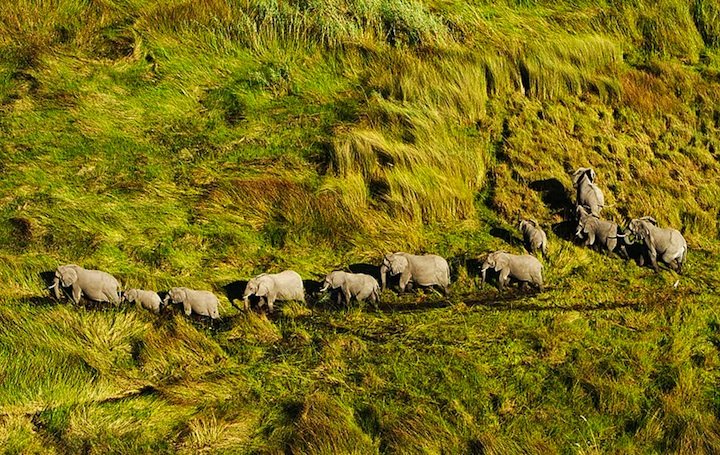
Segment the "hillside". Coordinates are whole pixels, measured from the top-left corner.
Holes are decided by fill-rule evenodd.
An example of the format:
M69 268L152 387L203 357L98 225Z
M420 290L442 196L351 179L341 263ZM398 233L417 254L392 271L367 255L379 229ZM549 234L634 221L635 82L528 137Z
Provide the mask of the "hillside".
M684 453L720 453L720 259L720 7L715 0L474 0L469 2L428 0L168 0L20 0L0 4L0 278L0 445L6 453ZM379 264L383 253L400 250L446 256L453 276L452 294L384 292L382 305L339 308L324 298L282 305L277 316L243 312L229 301L242 281L262 272L292 268L311 281L347 264ZM592 166L609 205L603 216L622 224L646 214L682 231L691 249L684 275L646 268L574 243L572 170ZM221 324L185 317L178 308L157 316L134 306L75 305L50 299L43 276L65 262L108 271L128 287L163 290L179 285L214 291L221 299ZM522 251L518 218L537 218L549 233L550 251L544 262L547 288L542 294L478 287L477 264L491 250Z

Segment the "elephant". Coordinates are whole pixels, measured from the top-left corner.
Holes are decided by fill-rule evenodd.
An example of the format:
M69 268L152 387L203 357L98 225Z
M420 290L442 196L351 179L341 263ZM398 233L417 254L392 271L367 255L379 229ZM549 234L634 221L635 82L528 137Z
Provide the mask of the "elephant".
M194 290L183 287L174 287L169 290L164 302L166 304L171 303L182 303L185 315L189 316L193 313L209 317L214 320L220 318L218 307L219 303L217 298L211 291L198 290Z
M53 284L48 288L54 290L55 297L60 300L60 286L73 288L71 297L74 303L79 303L83 294L87 299L99 302L109 302L115 304L119 303L120 299L119 295L120 285L117 279L111 275L105 272L97 270L89 270L73 264L59 266L56 270Z
M156 292L136 289L130 289L123 294L121 302L136 303L140 303L141 306L157 314L161 311L162 300Z
M583 206L577 206L578 220L578 224L576 234L577 238L585 238L584 246L591 246L595 245L611 253L617 250L623 258L628 259L629 256L624 244L624 234L618 234L619 228L617 224L611 221L603 220L587 211Z
M546 234L535 220L529 219L529 220L520 220L519 228L523 235L523 239L527 250L532 254L536 254L538 250L542 252L543 257L547 257L547 238Z
M341 295L344 296L346 304L349 306L351 298L355 297L357 301L362 301L369 297L374 304L378 303L380 291L379 285L376 279L368 274L358 273L352 273L341 271L333 271L326 276L323 287L319 290L324 293L330 289L335 289L340 288L341 293L338 293L338 304L340 303Z
M542 265L536 257L529 255L517 255L502 251L496 251L489 254L481 268L482 278L482 283L485 283L487 269L492 268L499 273L498 284L498 288L501 292L507 284L509 284L511 278L524 283L531 283L537 285L540 291L543 291Z
M593 169L589 168L578 168L572 175L573 185L577 189L576 202L576 206L583 206L587 208L591 214L599 217L600 212L605 205L604 195L598 186L594 184L596 175Z
M670 228L661 228L657 226L657 222L653 217L645 216L638 219L631 220L628 227L628 234L633 238L626 238L626 243L631 244L639 240L644 247L645 252L650 260L653 269L658 273L659 269L657 262L658 257L670 267L678 273L682 273L682 267L685 262L688 248L685 239L678 230Z
M294 300L305 302L303 281L299 274L291 270L286 270L276 274L270 274L264 273L257 276L252 279L247 283L243 296L244 306L245 310L249 310L249 296L254 295L260 298L260 305L262 305L262 298L264 297L270 313L274 312L274 302L277 300L281 301Z
M425 255L417 255L401 252L398 252L384 256L380 272L383 291L386 287L386 275L388 271L392 276L400 274L400 281L399 283L401 292L405 291L406 287L411 280L416 284L422 286L430 286L437 285L441 287L445 295L449 293L450 273L449 266L446 260L440 256L431 254Z

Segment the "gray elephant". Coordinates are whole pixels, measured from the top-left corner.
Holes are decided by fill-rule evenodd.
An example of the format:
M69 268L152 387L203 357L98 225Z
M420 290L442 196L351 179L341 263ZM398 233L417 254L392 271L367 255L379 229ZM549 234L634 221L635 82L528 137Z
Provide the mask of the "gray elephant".
M659 271L657 261L658 257L671 268L679 273L682 273L682 267L685 262L688 248L685 239L678 230L670 228L661 228L657 226L657 221L649 215L641 218L631 220L628 229L628 233L631 238L626 238L626 243L631 244L637 241L642 244L654 270Z
M271 274L263 273L250 280L247 284L243 296L244 306L247 311L249 308L249 298L253 295L260 298L260 305L264 298L270 312L274 312L274 301L281 301L295 300L305 302L303 281L299 274L291 270L286 270L276 274Z
M594 215L599 217L600 212L605 205L604 195L598 186L594 184L596 177L594 170L590 168L579 168L572 175L573 184L577 191L576 198L576 206L584 206Z
M166 304L171 303L182 303L185 315L189 316L193 313L209 317L213 319L220 319L218 307L219 303L217 298L211 291L198 290L194 290L184 287L174 287L169 290L164 302Z
M431 254L425 255L417 255L401 252L398 252L384 256L380 272L382 284L382 288L386 289L386 274L389 272L392 276L400 274L400 280L399 284L401 292L405 291L406 287L410 281L421 286L431 286L435 285L440 286L445 294L449 293L450 273L448 264L446 260L440 256Z
M324 284L320 291L325 292L331 289L336 289L340 288L341 293L338 293L338 304L340 304L341 294L345 299L345 303L349 306L351 298L355 297L357 301L362 301L369 297L373 303L377 303L379 300L380 289L377 280L373 277L369 275L361 273L350 273L342 271L333 271L328 274L324 280Z
M143 307L155 313L159 313L162 305L162 300L156 292L136 289L130 289L123 294L121 301L129 303L138 303Z
M542 265L536 257L529 255L517 255L502 251L496 251L489 254L481 268L482 278L482 283L485 283L487 269L491 268L499 273L498 284L498 288L501 292L506 285L510 283L510 278L525 283L531 283L537 285L540 291L543 291Z
M519 228L523 235L523 239L527 250L532 254L537 254L538 251L541 251L543 256L547 257L547 236L546 234L534 219L520 220Z
M576 237L585 239L584 246L596 246L610 253L618 251L621 256L626 259L629 257L623 241L624 234L618 232L619 228L617 224L611 221L603 220L593 215L582 206L577 206L578 224L576 232Z
M60 286L73 288L71 295L74 303L78 304L83 294L87 299L99 302L119 303L120 299L119 295L120 285L117 279L111 275L105 272L97 270L89 270L73 264L60 266L57 268L53 282L49 289L53 289L56 298L60 300Z

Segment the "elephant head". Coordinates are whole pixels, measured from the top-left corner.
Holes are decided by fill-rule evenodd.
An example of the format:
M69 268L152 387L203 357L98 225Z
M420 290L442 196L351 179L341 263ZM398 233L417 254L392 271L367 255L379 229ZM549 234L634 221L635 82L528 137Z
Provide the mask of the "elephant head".
M77 265L69 265L59 266L56 270L52 285L47 289L53 289L54 294L56 299L60 300L60 286L65 287L70 287L77 281L78 277L76 269Z
M486 273L487 269L491 268L495 271L499 271L506 267L509 261L505 251L497 251L496 252L490 253L483 264L481 268L482 279L481 283L485 283L486 279Z
M164 300L165 304L172 302L173 303L184 303L187 299L187 288L183 287L176 287L169 290L167 295Z
M574 187L577 187L582 180L583 176L587 175L589 182L594 182L596 175L595 171L591 168L582 168L582 167L573 172L572 178Z
M654 218L649 216L645 216L638 219L632 219L628 227L628 232L634 238L629 242L633 242L638 239L645 242L650 235L650 226L656 226L657 222Z
M538 226L537 222L533 219L529 219L525 220L520 220L519 225L519 229L521 232L525 232L529 230L531 228L537 228Z
M393 276L403 273L409 267L409 261L405 256L399 253L394 253L389 255L384 256L382 265L380 271L382 284L382 288L386 289L386 275L388 272Z
M338 271L333 271L327 275L324 281L323 286L320 290L320 292L325 292L329 289L334 289L341 286L343 284L344 280L341 275Z
M243 295L244 308L249 310L249 300L250 296L262 297L266 297L269 292L269 279L265 277L268 275L264 273L250 280L249 280L245 288Z
M138 294L137 289L131 289L124 293L123 294L121 299L121 303L127 303L125 302L131 303L135 302L138 296Z
M64 287L69 287L73 285L78 279L78 275L76 269L72 266L59 266L56 272L56 277L62 285Z

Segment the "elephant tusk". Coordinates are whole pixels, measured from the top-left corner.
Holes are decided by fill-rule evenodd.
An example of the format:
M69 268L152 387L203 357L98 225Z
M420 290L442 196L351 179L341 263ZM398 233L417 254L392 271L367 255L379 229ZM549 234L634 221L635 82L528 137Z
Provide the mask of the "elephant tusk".
M51 289L55 288L58 284L57 282L55 283L47 288L47 289Z

